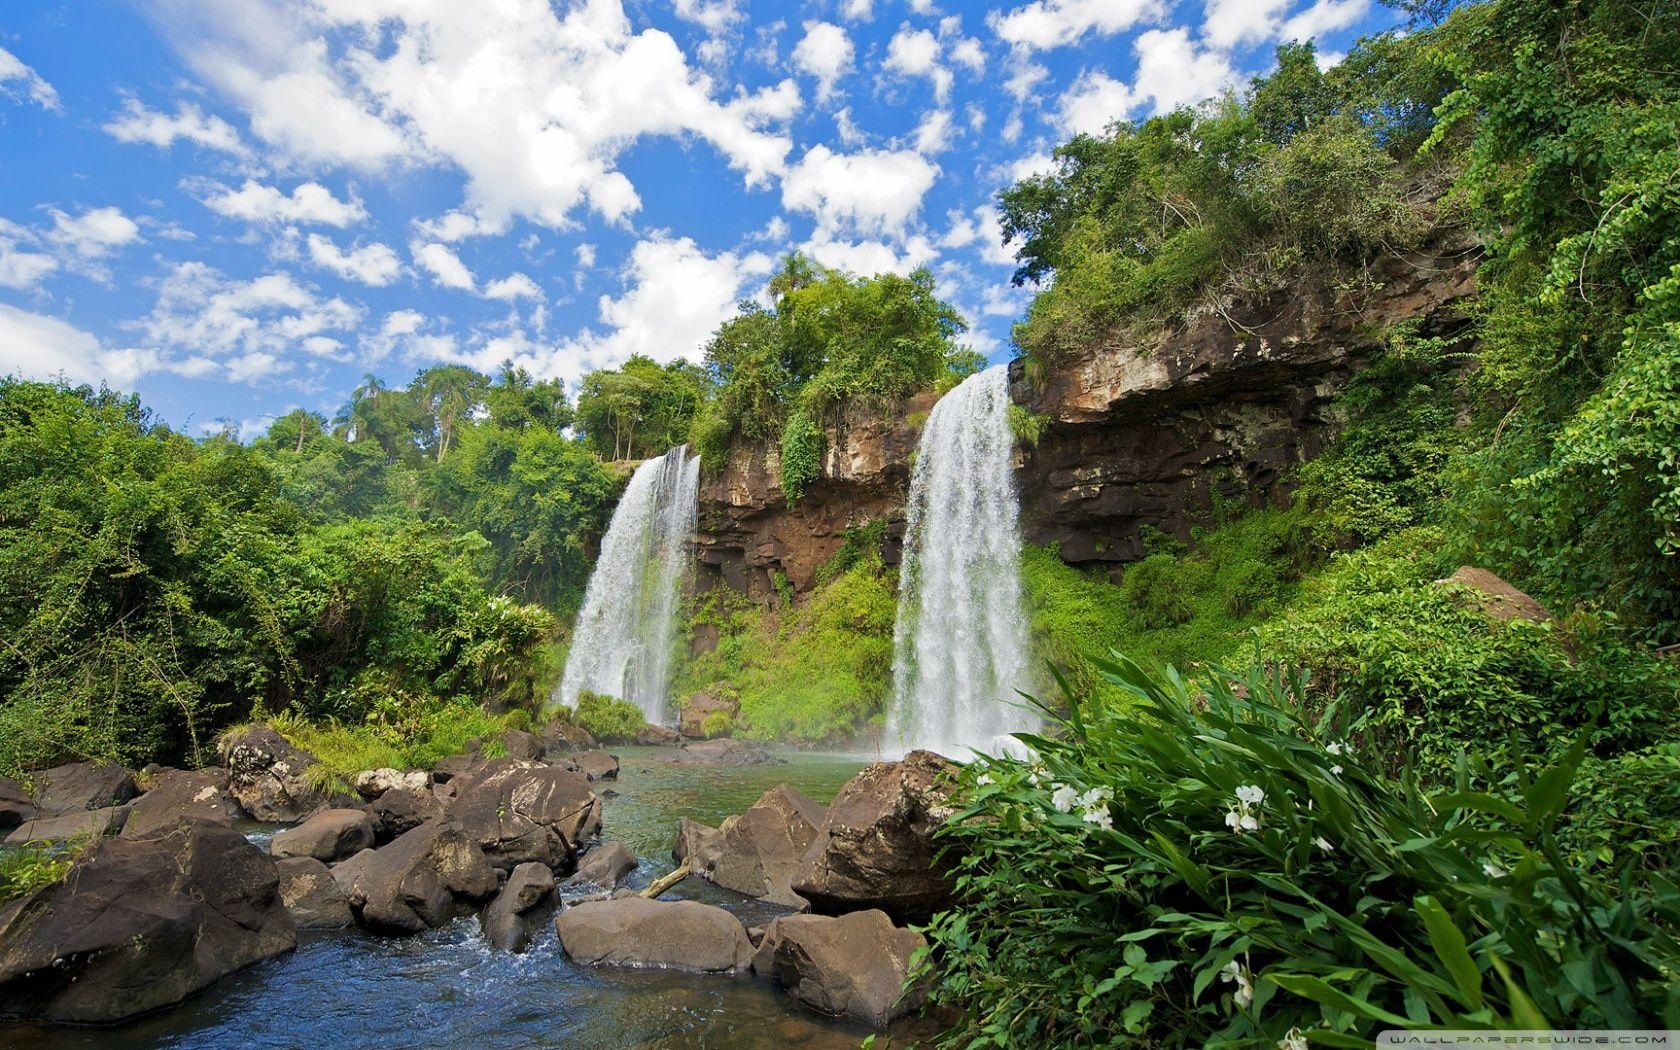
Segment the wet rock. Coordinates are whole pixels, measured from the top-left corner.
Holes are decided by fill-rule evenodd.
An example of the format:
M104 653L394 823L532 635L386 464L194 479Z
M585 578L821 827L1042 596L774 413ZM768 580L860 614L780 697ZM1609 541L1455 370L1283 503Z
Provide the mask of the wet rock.
M1453 585L1463 595L1467 604L1494 620L1502 623L1519 620L1541 623L1554 619L1552 613L1537 600L1488 570L1466 566L1458 569L1447 580L1437 581L1441 585Z
M359 809L326 809L314 813L298 825L275 834L269 851L274 858L309 857L328 863L348 857L375 845L375 825L368 813Z
M676 730L660 725L648 724L638 731L634 739L635 744L647 746L678 746L681 742L681 738Z
M253 726L223 736L218 747L220 762L230 773L229 790L247 812L257 820L272 822L293 822L329 803L328 796L308 782L304 773L317 762L312 754L295 747L280 734L264 726Z
M541 739L547 752L558 752L594 749L598 743L591 734L580 726L557 717L542 728Z
M722 689L714 688L701 691L688 698L682 705L679 717L679 732L685 738L702 740L729 735L732 731L732 722L739 709L739 701ZM724 723L720 731L708 731L707 723L710 718L716 730L719 719L713 715L719 716Z
M487 940L494 946L504 951L521 952L529 945L541 906L551 901L557 884L552 871L541 863L529 862L516 866L501 891L481 916L481 924Z
M232 972L295 947L295 927L278 894L279 875L274 862L232 828L194 820L142 837L108 839L91 847L62 882L0 907L0 1001L10 1013L54 1022L111 1023L176 1003Z
M546 749L542 741L531 733L515 729L509 729L503 733L500 739L507 757L530 760L540 760L544 758Z
M576 769L592 781L617 779L620 767L618 758L603 750L596 749L577 752L569 756L569 761Z
M288 857L276 861L279 877L279 895L299 929L335 929L351 926L354 921L347 895L324 863L311 857Z
M672 849L672 857L679 864L687 863L693 873L708 879L719 858L722 842L722 836L720 830L683 817L680 821Z
M446 814L478 844L493 865L506 871L526 861L537 861L563 873L571 871L578 848L600 830L600 804L582 774L554 767L538 766L511 759L498 759L463 781L457 797L446 805Z
M31 775L37 789L35 804L43 815L54 816L81 811L104 809L125 804L137 795L137 786L132 775L121 766L106 762L88 761L62 765Z
M404 833L442 814L445 804L430 790L413 790L406 788L391 788L363 808L373 822L375 845L384 845Z
M454 825L440 817L406 833L384 847L364 851L332 867L332 875L345 892L353 912L364 926L380 932L413 933L445 924L469 904L482 901L497 890L497 874L475 842Z
M721 908L692 901L660 901L633 896L573 905L556 916L556 927L565 953L579 964L671 969L692 972L742 974L750 967L753 950L741 921Z
M950 804L952 763L932 752L917 750L899 762L876 763L866 768L843 787L829 808L822 829L803 868L794 879L791 890L810 901L813 911L829 915L878 907L900 922L922 922L950 902L953 886L948 868L937 861L932 835L954 810Z
M148 790L132 802L122 833L130 837L149 834L185 819L196 819L229 825L246 814L229 789L229 775L226 770L214 767L195 771L161 770L151 777Z
M355 785L358 795L369 801L377 800L389 791L401 789L411 792L428 792L431 786L431 776L424 771L414 770L406 772L387 767L365 770L357 775Z
M793 999L818 1012L882 1026L920 1006L925 999L925 988L904 989L913 953L927 943L921 934L895 926L883 911L867 910L836 917L806 915L782 916L771 922L753 959L754 974L778 982Z
M35 842L66 842L93 839L116 834L122 830L130 814L130 807L125 805L95 810L74 811L55 816L42 816L22 823L6 837L7 844L17 845Z
M787 760L777 757L758 745L731 739L716 739L685 744L668 757L670 762L717 765L727 767L773 764L785 764Z
M716 859L705 874L714 884L752 897L803 910L809 905L790 885L825 822L826 808L783 784L769 791L743 813L727 818L719 829Z
M0 830L15 828L22 823L33 819L39 815L39 810L34 801L18 782L5 778L0 778Z
M581 859L576 870L568 880L572 884L588 883L609 890L616 888L623 879L636 870L638 862L633 853L620 842L609 841L592 848Z

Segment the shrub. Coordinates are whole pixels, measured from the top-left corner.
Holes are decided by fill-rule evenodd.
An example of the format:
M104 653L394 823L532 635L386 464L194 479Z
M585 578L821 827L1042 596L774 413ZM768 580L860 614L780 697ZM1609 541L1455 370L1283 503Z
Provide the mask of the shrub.
M934 919L929 932L935 999L965 1009L964 1022L942 1037L946 1046L1027 1045L1269 1046L1303 1037L1322 1045L1365 1045L1381 1027L1642 1027L1680 1015L1679 895L1669 883L1650 894L1567 866L1555 832L1581 752L1509 786L1515 799L1467 789L1469 758L1457 784L1437 794L1410 777L1395 779L1345 747L1346 719L1336 710L1311 723L1293 713L1303 681L1277 671L1234 674L1214 667L1193 686L1170 669L1157 676L1123 657L1102 666L1103 677L1132 697L1130 706L1070 701L1059 738L1023 736L1037 752L1037 764L1005 759L970 766L961 781L968 804L940 832L957 856L959 905Z
M584 691L579 694L574 714L573 721L602 742L632 742L647 723L640 709L628 701L589 691Z

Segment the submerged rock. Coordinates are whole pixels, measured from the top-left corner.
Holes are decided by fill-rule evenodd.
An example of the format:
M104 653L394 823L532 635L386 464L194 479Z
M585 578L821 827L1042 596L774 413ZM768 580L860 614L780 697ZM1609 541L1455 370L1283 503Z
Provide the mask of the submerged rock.
M742 974L750 967L753 951L742 922L724 909L692 901L659 901L630 896L577 904L562 911L555 920L564 952L579 964L671 969L690 972Z
M537 861L563 873L571 870L579 847L600 830L600 803L590 789L588 779L578 772L499 758L460 782L458 796L447 803L446 814L478 844L494 866L507 870L527 861Z
M825 1015L847 1017L881 1027L919 1007L925 1000L925 988L904 989L913 953L927 943L921 934L895 926L883 911L868 910L837 917L806 915L782 916L771 922L753 959L754 974L778 982L793 999Z
M368 813L359 809L326 809L314 813L297 826L277 833L272 839L270 852L275 858L310 857L323 862L330 862L354 855L375 845L375 826Z
M292 949L296 942L295 926L278 893L279 873L273 861L230 827L191 820L151 835L108 839L91 847L62 882L0 907L0 1001L11 1014L57 1022L112 1023L172 1004L245 966Z
M557 884L552 871L541 863L529 862L517 866L496 898L481 915L480 921L487 940L494 946L504 951L521 952L529 945L541 906L551 901Z
M440 926L457 916L469 904L481 902L497 890L497 875L478 845L457 827L443 819L436 819L410 831L385 846L359 853L331 868L333 877L344 890L354 913L364 926L381 932L414 933Z
M164 769L152 775L148 790L132 802L122 833L130 837L148 834L189 818L230 825L246 813L229 789L229 774L225 769L213 768L191 771Z
M877 763L867 767L843 787L828 810L823 828L799 874L794 878L791 890L810 901L813 911L830 915L878 907L900 922L922 921L949 904L954 887L948 868L937 861L932 835L954 810L950 803L954 764L932 752L917 750L899 762Z
M35 803L41 814L52 816L75 812L105 809L126 803L136 796L138 789L132 774L119 765L98 761L86 761L57 766L31 775L37 787Z
M230 772L229 790L251 817L268 822L294 822L330 802L327 795L309 783L304 773L317 762L313 755L295 747L280 734L264 726L251 726L224 736L219 743L218 751L221 763Z
M729 767L774 764L786 764L786 760L772 754L760 746L743 741L731 739L716 739L685 744L670 755L668 760L674 763L708 764Z
M826 819L826 808L783 784L765 793L746 812L727 818L718 830L716 858L702 874L716 885L750 896L804 911L809 903L793 891L791 884Z
M348 927L354 922L347 895L324 863L311 857L290 857L275 861L280 875L279 889L280 897L299 929L332 929Z

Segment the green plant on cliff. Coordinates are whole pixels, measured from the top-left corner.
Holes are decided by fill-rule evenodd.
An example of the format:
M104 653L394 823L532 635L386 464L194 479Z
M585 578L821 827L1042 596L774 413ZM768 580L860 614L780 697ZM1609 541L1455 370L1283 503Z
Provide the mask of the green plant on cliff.
M572 720L600 741L633 741L647 723L640 709L629 701L585 690L579 694Z

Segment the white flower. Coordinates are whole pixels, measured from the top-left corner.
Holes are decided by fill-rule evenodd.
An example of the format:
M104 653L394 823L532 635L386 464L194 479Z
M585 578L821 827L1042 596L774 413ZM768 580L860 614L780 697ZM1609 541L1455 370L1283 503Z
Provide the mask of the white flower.
M993 785L994 781L990 774L986 774L982 773L977 779L976 783L980 786L988 786Z
M1080 795L1076 789L1068 785L1062 785L1053 792L1051 798L1052 805L1058 812L1069 813L1079 801Z
M1249 806L1256 806L1262 803L1264 799L1264 792L1259 786L1251 785L1243 785L1236 788L1236 796L1239 801Z
M1325 852L1334 852L1334 847L1323 835L1315 838L1314 843L1319 849Z
M1489 861L1482 864L1482 869L1486 875L1492 878L1499 878L1504 876L1508 873L1504 869L1495 863Z
M1275 1045L1281 1050L1309 1050L1309 1043L1298 1027L1292 1027L1286 1034L1284 1038L1278 1041Z
M1082 816L1083 820L1107 830L1112 830L1113 826L1112 818L1106 805L1084 809Z
M1341 775L1343 772L1343 767L1338 764L1332 766L1330 770L1333 775Z
M1225 983L1235 982L1237 987L1233 994L1233 1000L1238 1009L1245 1009L1252 1003L1254 996L1254 988L1249 974L1239 963L1234 960L1227 964L1221 974L1221 980Z
M1259 829L1259 823L1257 818L1249 814L1244 813L1240 818L1240 826L1242 831L1253 831Z
M1230 829L1234 830L1240 830L1242 817L1236 809L1229 810L1225 817L1225 822Z
M1328 753L1334 756L1341 756L1345 754L1351 754L1351 750L1345 743L1339 742L1330 742L1325 749Z
M1106 787L1097 787L1089 790L1079 797L1078 801L1080 805L1088 808L1106 804L1113 799L1112 790Z
M1264 792L1258 786L1244 785L1236 788L1236 801L1226 816L1226 825L1239 833L1258 830L1260 826L1258 818L1252 810L1264 800Z

